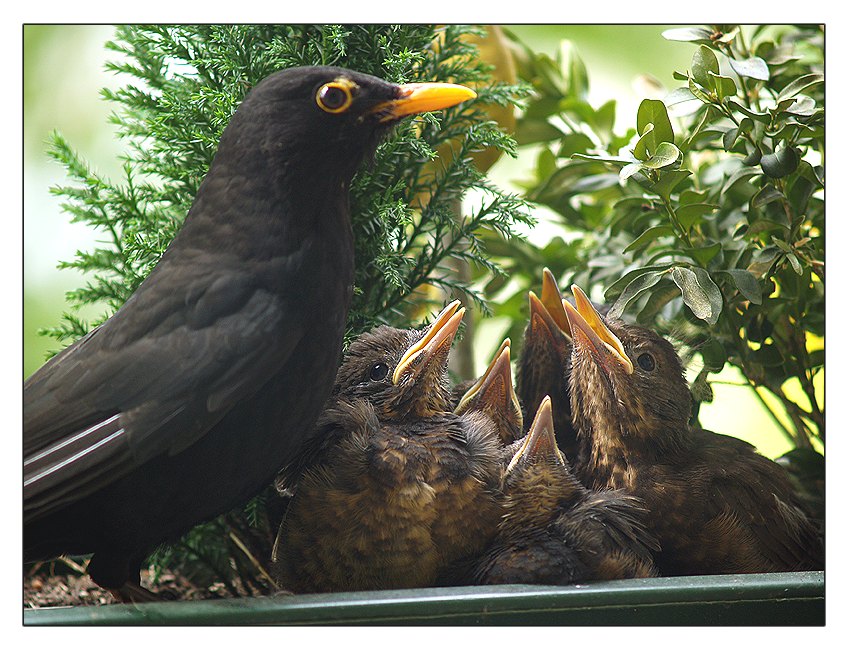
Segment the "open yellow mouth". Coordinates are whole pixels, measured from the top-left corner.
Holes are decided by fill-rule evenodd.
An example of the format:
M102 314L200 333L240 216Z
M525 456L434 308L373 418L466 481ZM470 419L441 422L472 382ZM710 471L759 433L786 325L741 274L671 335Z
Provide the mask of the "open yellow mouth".
M572 329L573 340L576 334L583 335L584 339L599 353L606 351L610 357L620 365L628 375L634 372L633 364L628 357L620 340L607 327L584 292L576 285L572 285L576 308L563 299L562 304L567 314L569 323Z
M508 338L503 341L494 357L484 373L472 387L464 394L454 412L460 414L466 411L470 402L478 395L485 395L490 402L507 405L513 404L517 412L520 412L518 401L513 388L510 360L510 347L512 341Z
M440 312L423 337L413 345L405 351L393 374L393 383L398 384L402 377L411 373L415 375L418 370L427 365L427 361L440 351L450 346L462 320L466 309L460 306L460 300L455 300L448 305Z
M384 122L397 119L409 115L451 107L462 102L477 97L476 92L468 87L457 84L441 83L413 83L400 86L400 94L398 98L381 103L372 109L371 113L380 113L380 121Z

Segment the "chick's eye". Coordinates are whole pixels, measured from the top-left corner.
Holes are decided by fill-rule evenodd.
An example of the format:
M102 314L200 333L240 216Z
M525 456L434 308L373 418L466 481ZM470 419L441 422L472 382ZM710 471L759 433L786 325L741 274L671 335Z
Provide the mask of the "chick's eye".
M638 364L643 370L650 371L654 370L655 366L655 361L652 355L647 353L643 353L638 357L637 362Z
M337 82L332 82L323 85L318 91L316 95L316 101L321 109L330 113L339 113L343 112L349 108L353 100L350 89L344 84Z
M380 362L373 365L370 370L369 376L371 380L375 381L379 381L383 379L387 376L388 372L388 364Z

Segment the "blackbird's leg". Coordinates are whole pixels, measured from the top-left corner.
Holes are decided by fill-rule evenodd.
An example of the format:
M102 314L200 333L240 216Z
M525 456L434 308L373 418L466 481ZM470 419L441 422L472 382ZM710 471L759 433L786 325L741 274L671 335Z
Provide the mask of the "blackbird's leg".
M115 598L121 602L126 603L158 602L164 600L161 596L143 588L140 584L139 568L143 557L130 557L127 553L99 551L92 556L88 566L88 573L94 582L110 591Z

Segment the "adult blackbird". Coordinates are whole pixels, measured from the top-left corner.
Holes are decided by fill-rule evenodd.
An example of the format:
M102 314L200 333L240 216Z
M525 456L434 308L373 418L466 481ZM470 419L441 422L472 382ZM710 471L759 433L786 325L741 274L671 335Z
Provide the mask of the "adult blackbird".
M657 576L651 552L659 549L657 543L645 530L642 522L646 513L639 500L618 490L590 491L580 483L556 443L551 399L545 395L530 430L510 462L503 478L504 514L496 539L480 561L477 570L477 582L489 584L513 583L566 584L596 580Z
M530 316L523 337L523 346L517 369L517 392L524 410L525 419L530 421L536 413L544 397L548 395L552 400L554 423L558 446L569 458L573 458L577 450L576 434L572 422L569 388L569 375L572 351L572 342L560 292L553 274L546 268L543 272L542 290L539 298L533 291L529 292Z
M681 363L671 343L650 330L599 316L579 287L573 286L577 309L565 302L574 341L571 381L573 413L585 464L578 469L584 483L596 489L619 488L642 499L650 513L646 524L663 549L654 557L662 575L679 575L787 571L823 568L823 549L815 527L799 505L783 468L761 455L745 441L689 426L690 398Z
M314 592L421 587L457 581L455 574L489 542L500 516L496 492L501 467L498 440L491 421L481 413L458 416L448 410L447 364L450 345L464 313L457 300L446 307L426 331L403 330L382 326L360 336L352 343L339 370L331 399L318 422L319 435L302 452L288 482L298 482L275 544L272 559L279 587L295 592Z
M395 85L367 75L332 67L303 67L273 73L249 92L222 135L219 147L182 228L148 278L109 320L45 364L24 385L24 561L71 553L95 553L88 568L93 580L131 599L144 596L137 586L139 564L153 546L247 500L276 474L311 428L333 383L352 289L353 246L348 204L348 186L361 160L372 153L390 126L405 115L450 106L475 96L473 90L450 84Z
M523 414L514 390L510 362L510 338L504 340L482 376L468 387L464 394L457 401L454 412L459 415L472 412L481 412L493 420L500 440L503 445L510 445L523 436Z

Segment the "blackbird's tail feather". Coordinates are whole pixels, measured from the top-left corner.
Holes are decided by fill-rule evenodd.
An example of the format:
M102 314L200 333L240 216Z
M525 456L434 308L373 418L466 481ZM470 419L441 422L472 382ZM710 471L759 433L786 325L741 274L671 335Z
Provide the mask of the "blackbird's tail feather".
M119 413L82 430L77 431L55 443L24 458L24 522L28 523L94 492L114 478L116 469L131 459L131 452Z

